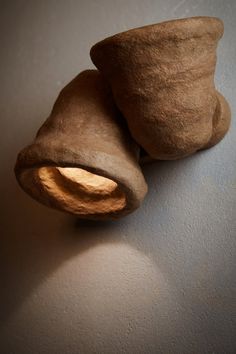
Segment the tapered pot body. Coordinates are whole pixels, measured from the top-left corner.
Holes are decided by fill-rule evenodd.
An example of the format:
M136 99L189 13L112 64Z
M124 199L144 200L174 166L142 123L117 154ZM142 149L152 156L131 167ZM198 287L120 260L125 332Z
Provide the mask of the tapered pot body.
M228 129L230 120L230 109L224 98L215 90L214 77L216 62L216 50L218 42L223 33L223 25L220 19L207 17L198 17L186 19L175 20L135 29L112 36L96 44L91 50L92 61L105 76L111 85L115 101L128 123L129 128L133 137L153 159L177 159L191 154L198 150L214 145L223 137Z
M120 115L114 104L110 89L103 77L97 70L87 70L79 75L63 89L57 99L50 116L40 129L33 143L24 149L18 156L15 169L17 179L24 190L34 198L48 206L75 214L79 217L97 219L118 218L127 214L138 208L147 191L147 187L138 163L139 148L130 136L125 122Z

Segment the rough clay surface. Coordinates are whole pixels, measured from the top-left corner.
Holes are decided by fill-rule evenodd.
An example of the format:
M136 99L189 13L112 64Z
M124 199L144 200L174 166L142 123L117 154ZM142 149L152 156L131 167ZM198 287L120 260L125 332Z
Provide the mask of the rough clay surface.
M33 144L27 147L19 154L15 169L18 180L24 190L39 201L49 206L70 212L79 216L89 218L117 218L131 212L139 206L147 191L147 186L137 161L139 153L139 149L129 134L125 122L114 105L109 87L98 70L87 70L80 74L62 90L54 106L50 116L40 129ZM116 188L107 195L96 194L90 189L89 193L84 190L86 186L85 175L79 175L77 168L82 168L93 173L95 182L98 174L107 178L105 193L109 190L111 183L115 184ZM64 174L58 167L74 168L73 175L68 176L68 169L64 169ZM76 176L78 183L72 180ZM81 177L83 182L83 186L81 190Z
M212 146L222 139L229 127L230 119L230 112L229 107L223 96L219 96L214 87L214 76L216 60L216 50L217 44L223 33L223 24L220 19L209 17L197 17L171 21L135 29L112 36L96 44L91 50L91 58L97 68L103 72L111 85L116 103L126 119L133 137L147 152L154 159L176 159L187 156L201 149Z
M1 192L0 233L0 259L1 269L0 286L0 354L236 354L236 348L236 261L236 101L235 96L236 74L236 0L230 0L86 0L9 1L1 1L0 21L1 55L1 92L0 99L1 113L0 124L1 128L0 179ZM223 140L212 149L205 150L184 159L173 161L159 161L142 167L150 189L141 207L135 212L115 222L82 221L71 215L47 208L36 202L20 189L12 171L18 151L28 143L44 120L62 87L86 67L93 67L88 55L90 47L99 40L119 32L172 18L204 15L221 17L225 27L224 38L219 42L215 81L216 87L224 94L230 104L232 112L231 128Z
M40 201L43 195L46 204L54 205L59 209L78 215L85 218L92 215L99 217L111 213L115 213L125 208L126 202L125 194L121 191L117 183L111 180L79 168L72 168L50 167L46 166L38 168L27 169L22 173L21 178L22 183L26 185L31 194L35 196L37 195Z

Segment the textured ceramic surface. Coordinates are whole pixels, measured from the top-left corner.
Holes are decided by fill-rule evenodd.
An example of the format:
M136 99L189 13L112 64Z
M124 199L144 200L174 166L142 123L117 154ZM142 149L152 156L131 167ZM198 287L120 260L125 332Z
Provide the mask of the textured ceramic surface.
M236 309L235 305L236 281L236 109L235 90L236 76L236 0L88 0L23 0L2 0L1 4L0 21L1 54L0 58L1 96L0 184L1 188L0 236L0 354L213 354L236 354ZM143 171L150 190L141 206L136 212L115 222L84 222L71 215L46 207L30 198L18 185L13 172L16 155L30 141L51 111L52 105L61 89L79 72L93 65L89 57L89 50L94 43L113 34L133 28L176 18L203 15L221 17L225 27L223 39L219 42L215 81L216 86L229 102L232 110L231 128L223 140L212 149L205 150L184 159L173 161L160 161L144 166Z
M139 206L147 191L146 183L137 162L139 154L139 149L129 134L125 124L114 104L109 87L99 72L95 70L87 70L80 74L62 90L54 106L51 114L39 131L34 142L19 154L15 169L18 180L23 189L37 200L49 206L75 214L81 217L98 219L117 218L133 211Z
M220 19L209 17L197 17L164 22L158 24L135 29L112 36L96 44L91 50L91 58L98 69L102 71L110 83L117 104L127 121L132 135L151 157L157 159L176 159L187 156L203 148L212 146L221 140L229 128L230 118L230 109L224 98L216 92L214 85L214 76L216 61L216 50L218 42L223 34L223 24Z

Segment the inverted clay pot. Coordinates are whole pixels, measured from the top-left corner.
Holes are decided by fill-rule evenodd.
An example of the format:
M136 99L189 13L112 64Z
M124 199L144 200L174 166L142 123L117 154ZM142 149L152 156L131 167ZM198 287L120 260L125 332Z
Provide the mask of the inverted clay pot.
M147 191L147 187L140 168L137 163L139 149L127 130L126 123L122 119L113 102L110 90L100 73L95 70L87 70L80 74L63 89L57 99L50 116L39 130L34 142L19 154L15 169L16 176L22 188L35 199L48 206L75 214L83 218L102 219L109 218L114 219L130 213L139 206Z
M211 146L219 142L228 130L230 122L230 110L225 98L215 90L214 81L214 76L216 61L216 49L218 41L223 34L223 23L218 18L204 17L191 18L171 21L135 29L115 35L96 44L91 50L91 59L96 66L105 76L110 83L116 104L126 118L131 133L134 138L153 159L177 159L191 154L197 151Z

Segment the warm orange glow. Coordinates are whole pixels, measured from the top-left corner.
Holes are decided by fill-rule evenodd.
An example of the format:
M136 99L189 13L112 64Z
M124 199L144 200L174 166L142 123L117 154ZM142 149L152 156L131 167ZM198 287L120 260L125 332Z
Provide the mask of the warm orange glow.
M80 168L58 167L42 167L37 169L29 170L24 174L23 178L27 179L27 183L32 192L39 197L46 204L77 214L88 216L88 215L105 214L112 213L123 209L126 204L125 194L121 190L116 182L108 178L98 175L92 173Z
M85 190L83 191L90 194L93 194L91 193L105 195L112 193L117 187L117 183L107 178L97 175L96 175L85 170L80 168L62 168L58 167L57 169L63 177L70 181L75 183L80 186L81 190Z

